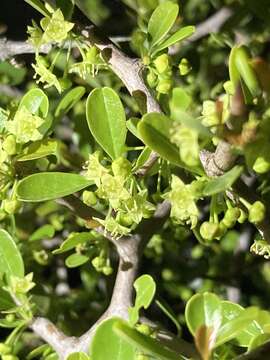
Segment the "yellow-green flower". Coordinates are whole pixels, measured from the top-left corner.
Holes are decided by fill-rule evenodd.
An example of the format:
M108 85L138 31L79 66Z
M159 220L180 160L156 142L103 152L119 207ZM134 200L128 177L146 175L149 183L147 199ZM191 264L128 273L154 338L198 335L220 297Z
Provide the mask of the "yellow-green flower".
M45 120L36 115L34 115L24 106L18 110L15 115L13 121L8 121L6 127L8 131L16 137L16 142L24 144L30 141L36 141L42 139L43 135L39 130L39 129L43 124Z
M66 39L67 36L70 30L73 28L74 24L65 20L62 11L58 8L53 14L51 18L46 17L41 20L41 26L44 31L44 33L42 37L42 42L43 44L53 42L60 42Z

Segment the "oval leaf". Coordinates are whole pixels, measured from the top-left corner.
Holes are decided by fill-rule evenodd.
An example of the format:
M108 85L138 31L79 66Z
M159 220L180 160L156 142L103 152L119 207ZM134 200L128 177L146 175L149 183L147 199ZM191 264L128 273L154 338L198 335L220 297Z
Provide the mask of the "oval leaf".
M118 334L120 338L126 341L135 347L152 356L160 360L179 360L181 355L175 353L163 346L156 340L139 332L133 328L129 326L123 321L118 320L115 324L113 328L116 334Z
M82 232L80 233L73 233L61 244L60 248L53 251L53 254L58 254L66 252L74 248L78 245L84 244L85 243L89 241L94 239L94 235L92 233L88 232Z
M56 140L52 139L42 139L44 140L37 141L24 148L23 152L21 153L17 159L17 161L29 161L37 159L51 155L55 155L57 153L58 147L58 143Z
M85 188L94 183L88 180L84 177L80 175L76 174L57 172L44 172L31 175L27 177L20 181L17 187L17 193L18 199L22 201L33 202L38 202L47 200L51 200L66 196L72 194Z
M183 40L192 35L195 31L195 27L193 26L187 26L180 29L163 42L157 47L153 53L153 55L162 50L168 47L173 45L178 42Z
M78 267L86 263L89 259L87 256L75 253L75 254L70 255L66 260L65 263L68 268L73 268Z
M143 140L143 142L162 157L174 164L182 167L184 165L180 158L179 149L170 140L170 132L171 120L164 115L159 113L151 113L144 115L142 119L138 125L139 134Z
M47 95L40 89L39 88L35 88L30 90L25 94L21 100L19 105L19 109L23 107L26 107L28 111L43 118L47 117L49 107L49 103Z
M241 174L243 170L243 166L235 166L229 171L225 173L225 174L214 179L209 181L204 188L203 193L204 196L210 196L225 191L230 188L237 179Z
M81 86L79 86L70 90L60 101L55 111L55 116L57 117L61 117L70 111L70 110L82 97L85 93L85 88Z
M114 360L136 360L136 348L128 343L113 331L113 326L120 320L117 318L112 318L103 322L96 330L95 335L92 341L90 352L90 357L94 360L103 360L107 359Z
M214 294L206 292L207 293L197 294L191 297L186 306L185 313L185 318L189 329L193 336L195 336L196 332L200 327L204 325L208 327L212 327L213 329L217 329L220 327L222 320L222 308L220 299Z
M23 260L15 242L8 232L0 228L0 274L6 274L8 280L12 276L14 276L22 278L24 275L24 265Z
M173 25L177 17L179 9L178 5L173 3L169 1L166 1L158 6L153 13L150 18L148 25L148 32L151 36L151 47L152 47L159 43L166 35L169 31Z
M86 107L86 114L89 128L95 139L99 144L109 155L112 159L116 159L123 153L126 137L126 119L124 109L120 99L116 92L112 89L107 87L102 88L97 88L92 91L88 97Z

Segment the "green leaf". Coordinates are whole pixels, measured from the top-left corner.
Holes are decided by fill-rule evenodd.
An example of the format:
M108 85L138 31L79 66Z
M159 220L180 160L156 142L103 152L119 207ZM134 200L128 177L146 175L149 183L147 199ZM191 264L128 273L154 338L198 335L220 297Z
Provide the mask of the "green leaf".
M72 89L66 93L60 101L55 111L55 117L60 118L62 117L70 111L73 107L82 97L85 93L85 88L81 86L79 86Z
M54 236L55 232L55 231L54 227L50 224L45 224L47 225L44 225L38 229L30 236L29 241L35 241L40 240L46 238L51 238Z
M50 352L51 351L51 347L47 344L43 344L45 345L42 345L38 347L33 350L27 355L26 360L32 360L32 359L42 355L42 354L46 354L46 352Z
M55 199L69 195L81 190L93 184L93 182L88 180L83 176L77 174L58 172L44 172L31 175L27 177L20 181L17 187L17 196L19 200L29 202L38 202L42 201Z
M209 129L203 125L199 119L193 117L184 111L183 111L179 109L175 110L172 115L173 120L177 121L181 123L185 126L197 132L199 135L210 138L214 136L213 135Z
M218 334L216 342L215 347L217 347L233 339L242 331L252 324L253 320L256 319L257 313L258 315L258 310L259 309L249 308L243 311L238 317L231 320L226 323L218 329Z
M174 120L177 116L177 112L180 111L185 111L189 107L192 102L192 98L191 97L184 89L179 87L175 87L172 92L172 97L169 103L171 114L171 116Z
M57 154L58 146L58 141L53 139L42 139L44 140L37 141L24 148L21 154L18 156L17 161L21 162L24 161L29 161L45 157L51 155L55 155Z
M109 155L112 159L116 159L124 152L124 148L126 137L126 120L124 108L118 95L113 89L106 87L102 88L97 88L92 91L88 97L86 105L86 114L89 128L95 139L99 144Z
M53 254L60 254L68 251L74 248L78 245L80 245L92 240L96 239L95 238L93 234L89 232L83 232L79 233L73 233L61 244L60 248L53 251Z
M140 122L140 119L135 117L131 118L126 122L126 125L129 131L136 137L141 140L141 138L138 132L138 131L137 127L139 122Z
M267 342L270 341L270 334L268 333L263 333L265 334L260 334L253 338L250 343L248 348L248 352L255 349L259 346L262 345Z
M25 2L32 6L34 8L38 11L44 16L46 17L51 15L50 14L49 12L44 5L40 0L25 0Z
M80 352L75 352L77 353L74 353L68 356L67 360L90 360L89 356L84 353Z
M144 143L157 153L162 157L176 165L183 166L183 163L180 158L179 149L170 140L170 134L171 120L164 115L159 113L149 113L144 115L142 119L138 125L138 131Z
M11 297L8 292L5 291L0 288L0 311L5 310L7 310L13 307L14 305L14 303Z
M91 359L96 360L103 360L107 359L112 360L136 360L136 351L135 347L131 345L119 336L113 330L115 324L121 319L115 318L111 318L101 323L97 329L91 344L90 353Z
M33 89L29 90L23 97L20 102L18 109L20 109L24 107L33 114L37 115L45 119L48 113L49 105L48 97L41 89L37 88Z
M160 360L180 360L181 356L163 346L156 340L152 338L141 333L127 325L124 321L119 320L115 324L113 328L116 334L120 336L123 340L127 341L131 345L151 356Z
M191 297L186 306L185 311L185 318L189 329L193 336L195 336L196 331L202 326L204 325L208 327L211 327L216 330L220 327L222 320L222 308L220 299L216 295L211 293L205 292L206 293L197 294Z
M89 259L87 256L75 253L75 254L70 255L65 261L66 266L69 268L73 268L78 267L86 263Z
M195 31L195 27L193 26L187 26L180 29L172 35L167 39L157 46L157 47L153 53L153 55L170 46L171 46L180 41L182 41L193 34Z
M209 196L223 192L230 188L237 179L241 174L243 170L243 167L238 165L233 167L230 171L226 172L225 174L214 179L209 181L206 185L203 191L203 195L205 196Z
M8 232L3 229L0 229L0 274L6 274L9 281L10 276L14 276L22 278L24 277L24 265L22 257L18 248L15 242Z
M166 35L172 27L177 17L179 9L178 5L169 1L166 1L159 5L152 14L149 21L148 26L148 32L151 36L151 40L150 43L152 47L159 43Z
M145 146L143 150L138 157L136 161L136 163L132 171L135 172L145 164L145 163L149 158L152 152L152 151L149 147Z
M129 315L130 325L134 325L138 322L139 318L139 312L141 308L147 309L150 305L152 301L155 294L156 289L156 285L153 279L150 275L141 275L134 283L134 287L136 291L136 298L134 307L130 308L129 311Z

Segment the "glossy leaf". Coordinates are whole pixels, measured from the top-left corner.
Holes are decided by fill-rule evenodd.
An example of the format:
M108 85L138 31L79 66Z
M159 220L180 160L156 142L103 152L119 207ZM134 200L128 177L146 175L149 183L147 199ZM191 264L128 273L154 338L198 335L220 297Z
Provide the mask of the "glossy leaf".
M155 54L160 51L173 45L178 42L182 41L192 35L195 31L195 27L193 26L187 26L180 29L172 35L167 39L157 46L157 47L153 53L154 54Z
M55 116L57 117L61 117L63 116L70 111L73 107L82 97L85 93L85 88L81 86L79 86L72 89L66 93L60 101L55 111Z
M58 254L66 252L74 248L78 245L79 245L83 244L89 241L94 239L94 235L89 232L83 232L79 233L73 233L61 244L60 248L53 251L53 254Z
M177 17L179 9L178 5L169 1L165 1L157 7L151 16L148 25L148 32L151 36L151 47L152 47L159 43L166 35L172 27Z
M48 113L49 105L48 97L41 89L37 88L36 88L29 90L23 97L20 102L18 110L19 109L23 108L21 107L26 107L28 111L45 119Z
M14 306L13 300L12 299L8 293L0 288L0 311L9 309Z
M42 139L44 140L37 141L31 144L25 148L24 149L20 155L18 156L17 161L21 162L24 161L29 161L45 157L51 155L56 155L57 153L58 147L58 143L56 140L52 139Z
M196 331L203 325L211 327L216 330L220 327L222 320L222 312L221 301L216 295L211 293L205 292L206 293L197 294L193 296L188 302L186 306L185 313L185 318L189 329L191 333L195 336Z
M210 196L228 190L233 184L241 174L243 170L243 168L244 167L236 165L238 166L234 166L231 170L227 172L223 175L209 181L206 185L203 191L203 195L206 196Z
M45 16L45 17L50 15L50 14L42 2L43 1L37 0L25 0L25 2L32 6L34 8L38 11L44 16Z
M84 353L80 352L75 352L77 353L70 354L67 359L68 360L90 360L89 356Z
M129 315L130 325L134 325L138 322L139 318L139 312L141 308L147 309L150 305L152 301L155 294L156 289L156 285L152 277L148 275L143 275L137 279L134 283L134 287L136 291L136 298L134 307L130 308L129 311Z
M77 174L58 172L44 172L31 175L27 177L20 181L17 187L17 193L18 199L22 201L33 202L38 202L42 201L55 199L69 195L81 190L87 187L93 183L82 176Z
M55 231L54 227L50 224L45 224L47 225L44 225L38 229L30 236L29 241L36 241L47 238L51 238L54 236L55 232Z
M129 131L136 137L141 140L140 136L137 129L138 124L140 120L141 119L137 118L133 117L134 118L130 118L126 123L126 125Z
M106 87L102 88L97 88L92 91L88 97L86 107L86 112L88 124L90 130L95 139L99 144L109 155L112 159L116 159L124 152L124 148L126 137L126 120L124 108L118 95L113 89Z
M245 330L248 326L252 324L253 320L256 319L256 315L258 314L258 309L254 309L250 308L252 309L246 309L237 317L229 321L219 328L218 335L215 346L217 347L235 338L241 331Z
M180 158L179 149L170 140L170 134L171 120L164 115L159 113L150 113L143 116L142 120L139 122L138 127L139 134L147 146L156 152L162 157L176 165L182 166L183 164Z
M15 242L8 232L3 229L0 229L0 274L6 274L8 280L10 276L14 276L22 278L24 275L24 265L22 257L18 248Z
M92 360L103 360L107 359L114 360L136 360L136 348L120 336L114 332L114 325L121 319L115 318L111 318L101 323L97 329L91 344L90 352L90 356Z
M89 259L87 256L75 253L75 254L70 255L65 261L66 266L69 268L73 268L78 267L86 263Z
M264 344L265 343L270 341L270 333L263 333L258 335L252 339L249 345L248 350L249 351L256 349L259 346Z
M139 332L125 323L125 322L120 320L115 323L113 328L116 334L120 336L124 340L128 342L131 345L151 356L160 360L181 360L180 355L170 350L163 346L156 340Z

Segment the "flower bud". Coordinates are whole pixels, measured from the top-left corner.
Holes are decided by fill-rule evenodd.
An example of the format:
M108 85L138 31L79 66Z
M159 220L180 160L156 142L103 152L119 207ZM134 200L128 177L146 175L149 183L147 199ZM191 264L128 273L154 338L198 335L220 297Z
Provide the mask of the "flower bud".
M200 227L200 233L203 239L210 241L212 241L218 234L219 228L219 224L215 223L207 222L203 222Z
M121 213L118 220L121 225L129 227L130 226L133 224L133 220L131 216L127 213Z
M10 354L10 353L12 349L9 345L2 343L0 343L0 355L3 355L1 356L5 355Z
M88 206L93 206L97 204L97 198L94 192L85 190L83 193L83 202Z
M241 213L238 219L237 220L240 224L244 223L247 219L247 215L245 211L241 209L240 210Z
M17 212L20 207L20 202L17 200L5 199L3 202L3 207L6 212L7 213L11 215Z
M256 159L256 160L253 166L253 170L258 173L261 174L268 172L270 168L270 164L264 157L260 156Z
M172 81L169 79L163 79L161 80L160 80L158 85L156 89L159 93L163 94L167 94L170 90L172 86Z
M149 335L148 336L152 334L152 331L150 327L146 324L138 324L137 326L136 324L136 329L141 333L145 335Z
M191 70L192 69L187 59L185 58L183 58L179 64L178 68L179 68L180 75L183 76L187 75Z
M249 216L248 218L250 222L256 224L261 222L264 220L266 211L265 206L262 202L258 201L254 202L249 209Z
M15 315L13 314L7 314L5 317L6 321L10 323L12 323L15 319Z
M148 85L153 88L154 87L156 86L158 78L157 76L152 69L149 69L149 71L146 78L147 80Z
M169 58L167 54L163 54L159 56L154 60L154 64L157 70L160 74L165 72L168 69L169 65Z
M235 224L237 220L241 214L241 212L239 208L229 208L226 212L224 217L222 221L223 224L228 228L232 228Z
M94 258L91 262L94 267L97 271L102 271L105 266L105 259L102 257L98 256Z
M9 135L4 139L3 144L3 148L6 152L7 154L11 156L15 154L16 154L16 139L14 135Z
M2 358L2 360L18 360L20 359L16 356L14 355L3 355Z
M107 276L111 275L113 271L112 267L108 266L104 266L102 269L103 274Z

